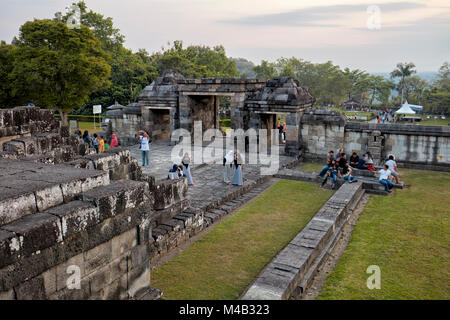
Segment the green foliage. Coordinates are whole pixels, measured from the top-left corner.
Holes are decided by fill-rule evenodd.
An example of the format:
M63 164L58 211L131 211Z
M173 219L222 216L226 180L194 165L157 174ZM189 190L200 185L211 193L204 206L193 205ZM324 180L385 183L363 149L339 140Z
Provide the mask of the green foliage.
M14 66L9 76L12 81L12 94L17 97L24 103L30 100L37 105L60 110L63 115L68 112L74 107L84 104L88 99L90 93L102 87L110 85L107 79L110 73L110 67L107 63L108 56L103 50L100 42L88 27L82 25L79 29L69 29L65 23L45 19L26 22L20 29L20 34L14 50ZM64 124L67 120L63 118Z
M339 105L347 99L349 93L361 101L362 105L371 105L378 101L387 103L393 86L392 82L386 80L382 77L378 76L374 76L360 70L351 70L347 68L344 70L330 61L316 64L293 57L291 58L281 58L273 63L263 60L260 65L254 68L257 77L270 78L281 76L288 76L297 79L302 86L307 86L311 91L317 100L316 105Z
M205 46L189 46L184 49L182 41L174 41L172 46L154 54L150 57L150 61L154 64L159 74L161 74L168 69L175 69L181 72L185 77L190 78L221 77L238 77L239 73L233 59L227 57L223 46L216 46L212 48Z
M135 53L130 50L126 49L123 45L125 37L121 34L119 29L113 27L113 21L111 17L107 17L88 9L84 1L80 1L72 4L80 8L80 16L81 24L89 27L101 42L103 47L109 54L109 58L108 62L111 67L111 74L110 78L111 86L107 87L103 87L91 94L88 102L84 105L77 109L73 110L73 114L92 114L92 105L101 104L104 110L109 106L117 102L124 105L135 102L142 89L152 81L158 74L156 69L150 60L149 54L145 50L141 49ZM56 13L54 20L66 22L74 10L71 10L63 16L60 12Z
M0 107L13 107L19 104L17 100L12 93L13 88L11 85L12 80L10 76L14 66L14 60L15 46L6 44L4 41L1 41L0 46Z

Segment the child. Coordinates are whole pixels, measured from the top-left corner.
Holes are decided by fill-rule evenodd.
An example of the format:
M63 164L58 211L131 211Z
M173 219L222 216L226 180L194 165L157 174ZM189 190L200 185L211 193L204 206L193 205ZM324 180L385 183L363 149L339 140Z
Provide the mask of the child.
M105 144L103 138L103 136L99 136L101 137L97 137L98 147L98 149L99 153L103 153L105 150Z

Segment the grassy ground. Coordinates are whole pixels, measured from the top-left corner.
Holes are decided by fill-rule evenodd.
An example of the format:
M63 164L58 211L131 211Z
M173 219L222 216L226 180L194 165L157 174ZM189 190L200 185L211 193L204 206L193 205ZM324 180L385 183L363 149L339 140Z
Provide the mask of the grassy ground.
M424 119L424 120L417 122L415 122L416 125L431 126L446 126L450 123L450 119Z
M99 132L102 130L99 123L97 121L96 126L96 128L94 128L94 123L92 122L78 122L79 127L83 134L84 130L89 130L87 131L91 134L94 133Z
M394 197L373 196L364 210L355 228L350 242L335 269L329 276L319 299L450 299L450 210L450 174L431 172L402 170L403 178L410 188L406 190L396 190ZM369 290L365 284L370 275L365 272L369 265L379 265L381 272L381 289Z
M324 166L324 164L312 163L307 163L303 165L299 168L299 170L304 171L308 171L315 172L319 173L320 171Z
M152 286L163 290L165 299L236 299L245 288L259 273L264 266L304 227L332 193L328 190L321 189L315 184L282 180L273 186L258 198L218 225L212 230L173 259L156 269L152 273Z

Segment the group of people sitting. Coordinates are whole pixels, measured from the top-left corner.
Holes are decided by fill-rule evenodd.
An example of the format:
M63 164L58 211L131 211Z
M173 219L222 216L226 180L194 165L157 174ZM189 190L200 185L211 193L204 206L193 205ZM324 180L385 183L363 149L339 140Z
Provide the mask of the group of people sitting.
M334 151L330 151L327 156L327 163L321 170L318 175L318 177L325 178L320 186L324 186L327 182L328 178L332 179L331 189L334 190L338 177L342 178L350 183L356 182L358 180L352 175L353 171L353 166L347 162L347 156L343 149L339 149L338 154L335 156ZM352 163L359 163L359 159L358 161ZM355 157L353 160L356 161Z
M375 171L374 160L370 151L366 152L363 157L359 157L357 153L354 151L347 161L347 156L343 149L339 149L336 155L331 150L327 155L327 163L321 170L317 176L324 179L321 186L324 186L327 182L328 178L332 179L331 189L334 190L338 177L342 178L350 183L356 182L357 178L353 174L354 168L362 170L366 170ZM385 161L384 168L377 172L380 174L379 181L385 188L386 192L392 192L392 188L394 187L394 183L390 179L392 176L396 183L399 183L399 174L397 164L393 155L389 155Z

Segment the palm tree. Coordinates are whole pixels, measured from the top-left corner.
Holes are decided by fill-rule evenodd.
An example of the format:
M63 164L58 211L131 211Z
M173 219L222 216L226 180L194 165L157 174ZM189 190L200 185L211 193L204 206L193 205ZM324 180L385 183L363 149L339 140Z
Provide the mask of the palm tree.
M414 70L415 66L414 63L410 62L411 63L398 63L395 70L390 73L390 77L393 79L394 78L401 78L399 83L401 90L402 95L401 98L401 105L403 105L403 101L405 84L405 78L408 77L414 73L416 73L416 70Z

